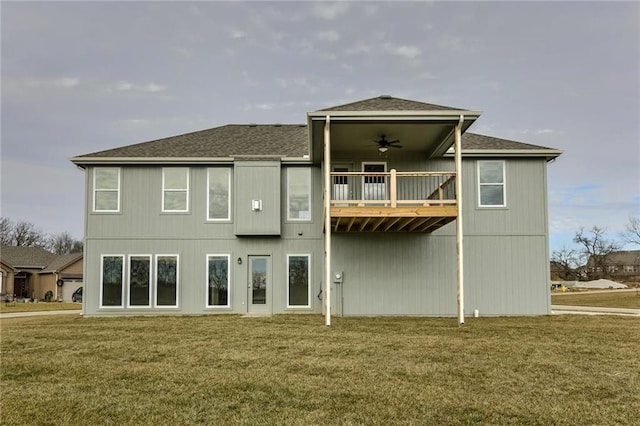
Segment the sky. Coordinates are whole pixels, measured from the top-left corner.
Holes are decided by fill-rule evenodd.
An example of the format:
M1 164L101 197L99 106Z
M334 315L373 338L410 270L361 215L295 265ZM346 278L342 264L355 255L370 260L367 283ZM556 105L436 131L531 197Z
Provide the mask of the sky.
M550 250L572 245L572 236L582 227L602 226L610 238L617 238L631 215L640 215L640 2L102 2L1 2L1 216L32 222L48 233L70 232L75 238L83 238L84 173L67 160L74 156L232 123L306 123L306 112L384 94L441 105L485 111L469 131L564 150L564 154L548 165Z

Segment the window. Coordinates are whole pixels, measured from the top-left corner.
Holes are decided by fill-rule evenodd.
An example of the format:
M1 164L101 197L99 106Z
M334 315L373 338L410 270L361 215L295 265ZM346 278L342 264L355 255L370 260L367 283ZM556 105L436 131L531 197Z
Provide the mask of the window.
M310 257L307 253L302 255L287 255L288 280L287 285L287 307L310 307L310 282L309 278L310 262Z
M129 306L136 307L149 307L150 305L151 268L151 255L131 255L129 259Z
M478 198L480 207L506 207L505 179L505 161L478 161Z
M311 220L311 170L308 168L289 168L287 171L287 220L306 221Z
M158 307L177 307L178 287L178 274L179 272L178 255L156 255L156 301L155 305Z
M231 170L228 168L210 168L208 171L208 191L207 195L208 199L207 206L208 204L207 220L230 220L230 182Z
M101 281L101 307L123 307L123 293L124 263L124 256L120 255L103 255L102 258Z
M206 307L229 307L229 255L207 255L207 298Z
M162 212L188 212L189 172L189 168L163 168L163 199Z
M93 177L94 179L94 201L93 208L94 212L119 212L120 208L120 168L95 168Z

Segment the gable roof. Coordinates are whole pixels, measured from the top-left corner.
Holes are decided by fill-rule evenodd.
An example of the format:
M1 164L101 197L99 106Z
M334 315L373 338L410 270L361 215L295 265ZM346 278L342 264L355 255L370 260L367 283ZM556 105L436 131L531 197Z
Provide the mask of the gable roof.
M458 111L464 109L426 103L422 102L397 98L386 95L381 96L327 108L318 111Z
M72 161L77 164L84 164L89 160L98 158L111 159L154 159L168 159L202 161L221 160L244 156L265 157L280 157L303 158L308 152L308 133L306 124L271 124L267 125L247 124L231 124L223 126L155 140L74 157Z
M11 265L15 268L45 268L51 261L58 256L40 247L22 247L1 245L0 248L0 258Z
M77 261L83 257L83 253L73 253L66 255L59 255L51 261L43 271L39 272L40 274L47 273L53 273L58 272Z

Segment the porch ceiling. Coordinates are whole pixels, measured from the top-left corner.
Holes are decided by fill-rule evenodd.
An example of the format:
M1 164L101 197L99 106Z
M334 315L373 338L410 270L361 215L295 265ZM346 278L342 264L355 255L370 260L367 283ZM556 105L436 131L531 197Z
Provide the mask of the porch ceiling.
M459 121L459 116L387 117L331 117L330 131L332 152L346 152L363 157L377 152L376 140L384 134L388 140L399 140L403 148L396 150L415 153L424 158L430 158L442 156L452 145L454 141L453 134L454 128ZM324 132L325 117L309 116L312 147L312 158L314 162L319 163L323 156ZM463 132L475 121L477 115L466 116L462 127ZM460 111L461 115L467 111Z

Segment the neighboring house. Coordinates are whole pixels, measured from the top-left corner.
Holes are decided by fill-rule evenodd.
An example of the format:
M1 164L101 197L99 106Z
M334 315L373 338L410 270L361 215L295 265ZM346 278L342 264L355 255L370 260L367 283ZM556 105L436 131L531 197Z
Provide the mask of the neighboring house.
M71 295L75 288L82 286L83 262L82 253L66 255L55 255L40 247L19 247L2 245L0 248L2 291L3 298L8 294L13 295L17 298L34 299L43 299L48 291L52 292L54 300L71 300Z
M591 257L587 263L587 267L592 274L596 274L607 277L613 280L621 281L625 282L630 281L640 281L640 249L633 251L620 251L614 252L606 256L602 263L603 267L594 268L594 263Z
M561 154L558 150L466 132L481 113L384 96L308 113L306 125L229 125L71 158L72 162L86 170L84 315L250 313L324 312L328 324L332 315L457 315L460 322L477 308L481 315L533 315L549 313L549 286L546 163Z

